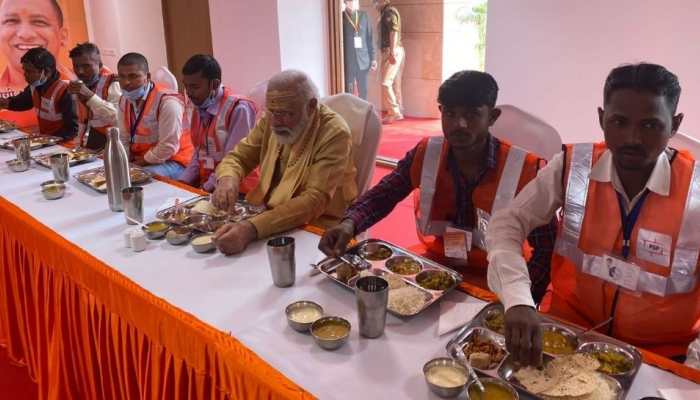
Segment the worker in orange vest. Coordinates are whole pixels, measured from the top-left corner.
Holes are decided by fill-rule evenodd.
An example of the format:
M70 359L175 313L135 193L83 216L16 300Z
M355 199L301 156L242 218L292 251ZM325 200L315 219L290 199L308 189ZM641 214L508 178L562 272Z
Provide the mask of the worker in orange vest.
M492 218L487 237L489 248L489 285L498 294L506 309L505 319L507 348L517 361L527 364L540 364L542 335L539 318L530 295L530 283L518 245L531 229L563 208L563 220L558 234L551 270L551 289L540 306L540 311L585 327L603 324L602 333L668 357L681 357L700 330L700 288L698 284L700 239L700 167L689 152L668 147L669 139L676 133L683 118L676 110L681 91L677 76L660 65L642 63L617 67L610 72L605 83L603 108L598 109L599 121L606 142L569 145L549 163L510 205Z
M110 69L103 65L99 49L95 44L87 42L79 44L70 51L69 55L72 61L74 70L79 80L73 81L69 84L68 90L75 98L77 105L79 125L77 146L98 150L102 149L106 142L107 128L117 126L117 110L121 94L121 90L117 76Z
M486 259L485 230L491 214L505 206L525 184L535 177L542 162L538 157L491 135L489 129L500 115L500 110L495 107L498 89L497 83L491 75L477 71L462 71L455 74L440 86L438 98L444 136L425 138L401 160L393 171L350 206L340 224L326 231L319 244L319 249L332 257L343 254L350 239L355 235L364 231L389 214L394 207L414 190L418 189L414 208L418 233L427 257L456 269L464 275L464 280L486 288ZM534 297L542 297L547 286L555 228L551 221L543 221L542 228L529 237L534 250L530 264L533 280L539 284L533 291Z
M0 109L4 108L13 111L24 111L34 108L37 114L39 133L43 135L54 136L69 140L76 136L78 129L77 117L74 103L71 97L67 92L69 82L60 79L56 66L56 60L50 52L43 48L38 47L28 50L22 58L22 66L28 86L20 93L9 98L0 99Z
M176 179L190 162L193 154L193 148L189 132L184 125L184 99L181 94L151 81L148 63L145 57L138 53L127 53L119 61L117 66L122 95L119 103L118 122L121 138L129 152L131 162L144 168L155 174Z
M251 100L236 95L221 83L221 67L213 56L198 54L191 57L183 67L183 82L189 101L185 111L186 119L189 123L192 140L195 150L192 160L177 179L186 183L199 187L208 192L213 192L216 185L216 176L213 172L225 155L229 153L240 140L244 138L255 125L257 112L255 103Z

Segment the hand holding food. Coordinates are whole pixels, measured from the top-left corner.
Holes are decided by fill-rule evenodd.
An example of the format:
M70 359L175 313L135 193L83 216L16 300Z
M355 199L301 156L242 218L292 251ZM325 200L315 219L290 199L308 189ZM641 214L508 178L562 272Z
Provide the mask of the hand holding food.
M515 361L525 365L540 366L542 363L542 330L540 326L540 318L536 310L530 306L518 305L508 309L505 314L505 325L506 331L505 336L507 349L513 356Z

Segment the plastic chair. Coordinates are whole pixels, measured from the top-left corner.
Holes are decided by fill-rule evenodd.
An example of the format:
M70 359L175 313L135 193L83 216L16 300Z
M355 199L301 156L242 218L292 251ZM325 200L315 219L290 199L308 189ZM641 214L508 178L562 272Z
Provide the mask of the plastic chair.
M178 91L178 85L176 77L171 73L167 67L162 66L152 74L152 80L156 83L158 83L173 91Z
M562 145L562 141L560 136L556 130L550 125L536 117L512 105L499 105L497 106L501 111L501 115L491 129L491 133L497 138L506 140L515 145L548 160L561 151Z
M374 170L375 161L382 130L381 121L372 104L360 98L347 93L341 93L321 99L321 103L327 106L343 117L350 128L352 136L354 161L357 171L356 180L359 194L363 193L368 189Z
M694 138L682 133L677 133L669 140L669 146L681 150L689 150L695 159L700 159L700 140Z

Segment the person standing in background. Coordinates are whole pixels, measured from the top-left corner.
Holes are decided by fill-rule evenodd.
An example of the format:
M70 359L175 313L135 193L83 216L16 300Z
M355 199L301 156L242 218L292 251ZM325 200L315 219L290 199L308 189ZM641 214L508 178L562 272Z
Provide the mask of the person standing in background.
M355 9L354 0L344 0L345 8L343 15L343 36L345 75L345 91L348 93L354 93L356 87L359 95L362 99L367 100L367 81L369 70L373 71L377 69L377 65L373 40L373 32L366 12Z
M380 13L379 29L380 33L380 41L382 53L382 95L383 111L387 113L382 123L389 124L404 118L401 110L402 106L402 93L401 88L403 71L405 60L405 51L402 45L401 38L401 34L402 28L400 15L397 9L391 5L391 0L373 0L373 4Z

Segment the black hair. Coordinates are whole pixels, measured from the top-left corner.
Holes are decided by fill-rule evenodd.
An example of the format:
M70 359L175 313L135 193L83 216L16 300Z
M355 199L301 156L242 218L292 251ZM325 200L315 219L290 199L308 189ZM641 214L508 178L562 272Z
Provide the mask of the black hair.
M442 83L439 89L438 98L438 103L443 106L452 107L457 106L478 107L484 105L494 107L496 103L498 91L498 86L494 78L489 74L484 72L471 70L464 70L456 73Z
M148 61L143 55L139 53L132 52L126 54L122 56L118 62L118 66L126 66L135 65L139 67L144 72L148 73L149 71Z
M70 58L74 58L79 57L85 55L95 55L99 56L100 54L99 48L95 44L87 42L77 44L74 48L70 50L69 55Z
M631 89L648 91L659 96L664 96L668 105L671 109L673 114L675 114L681 92L681 87L676 75L660 65L648 63L637 63L624 65L614 68L609 74L605 82L604 89L604 101L606 105L614 91L622 89Z
M221 76L222 74L220 65L215 58L209 55L197 54L187 60L182 69L183 75L191 75L201 71L202 76L211 81L215 79L221 80Z
M42 47L36 47L31 49L30 49L22 56L20 61L24 64L29 64L38 69L42 70L49 70L56 73L56 61L54 56L46 49Z

